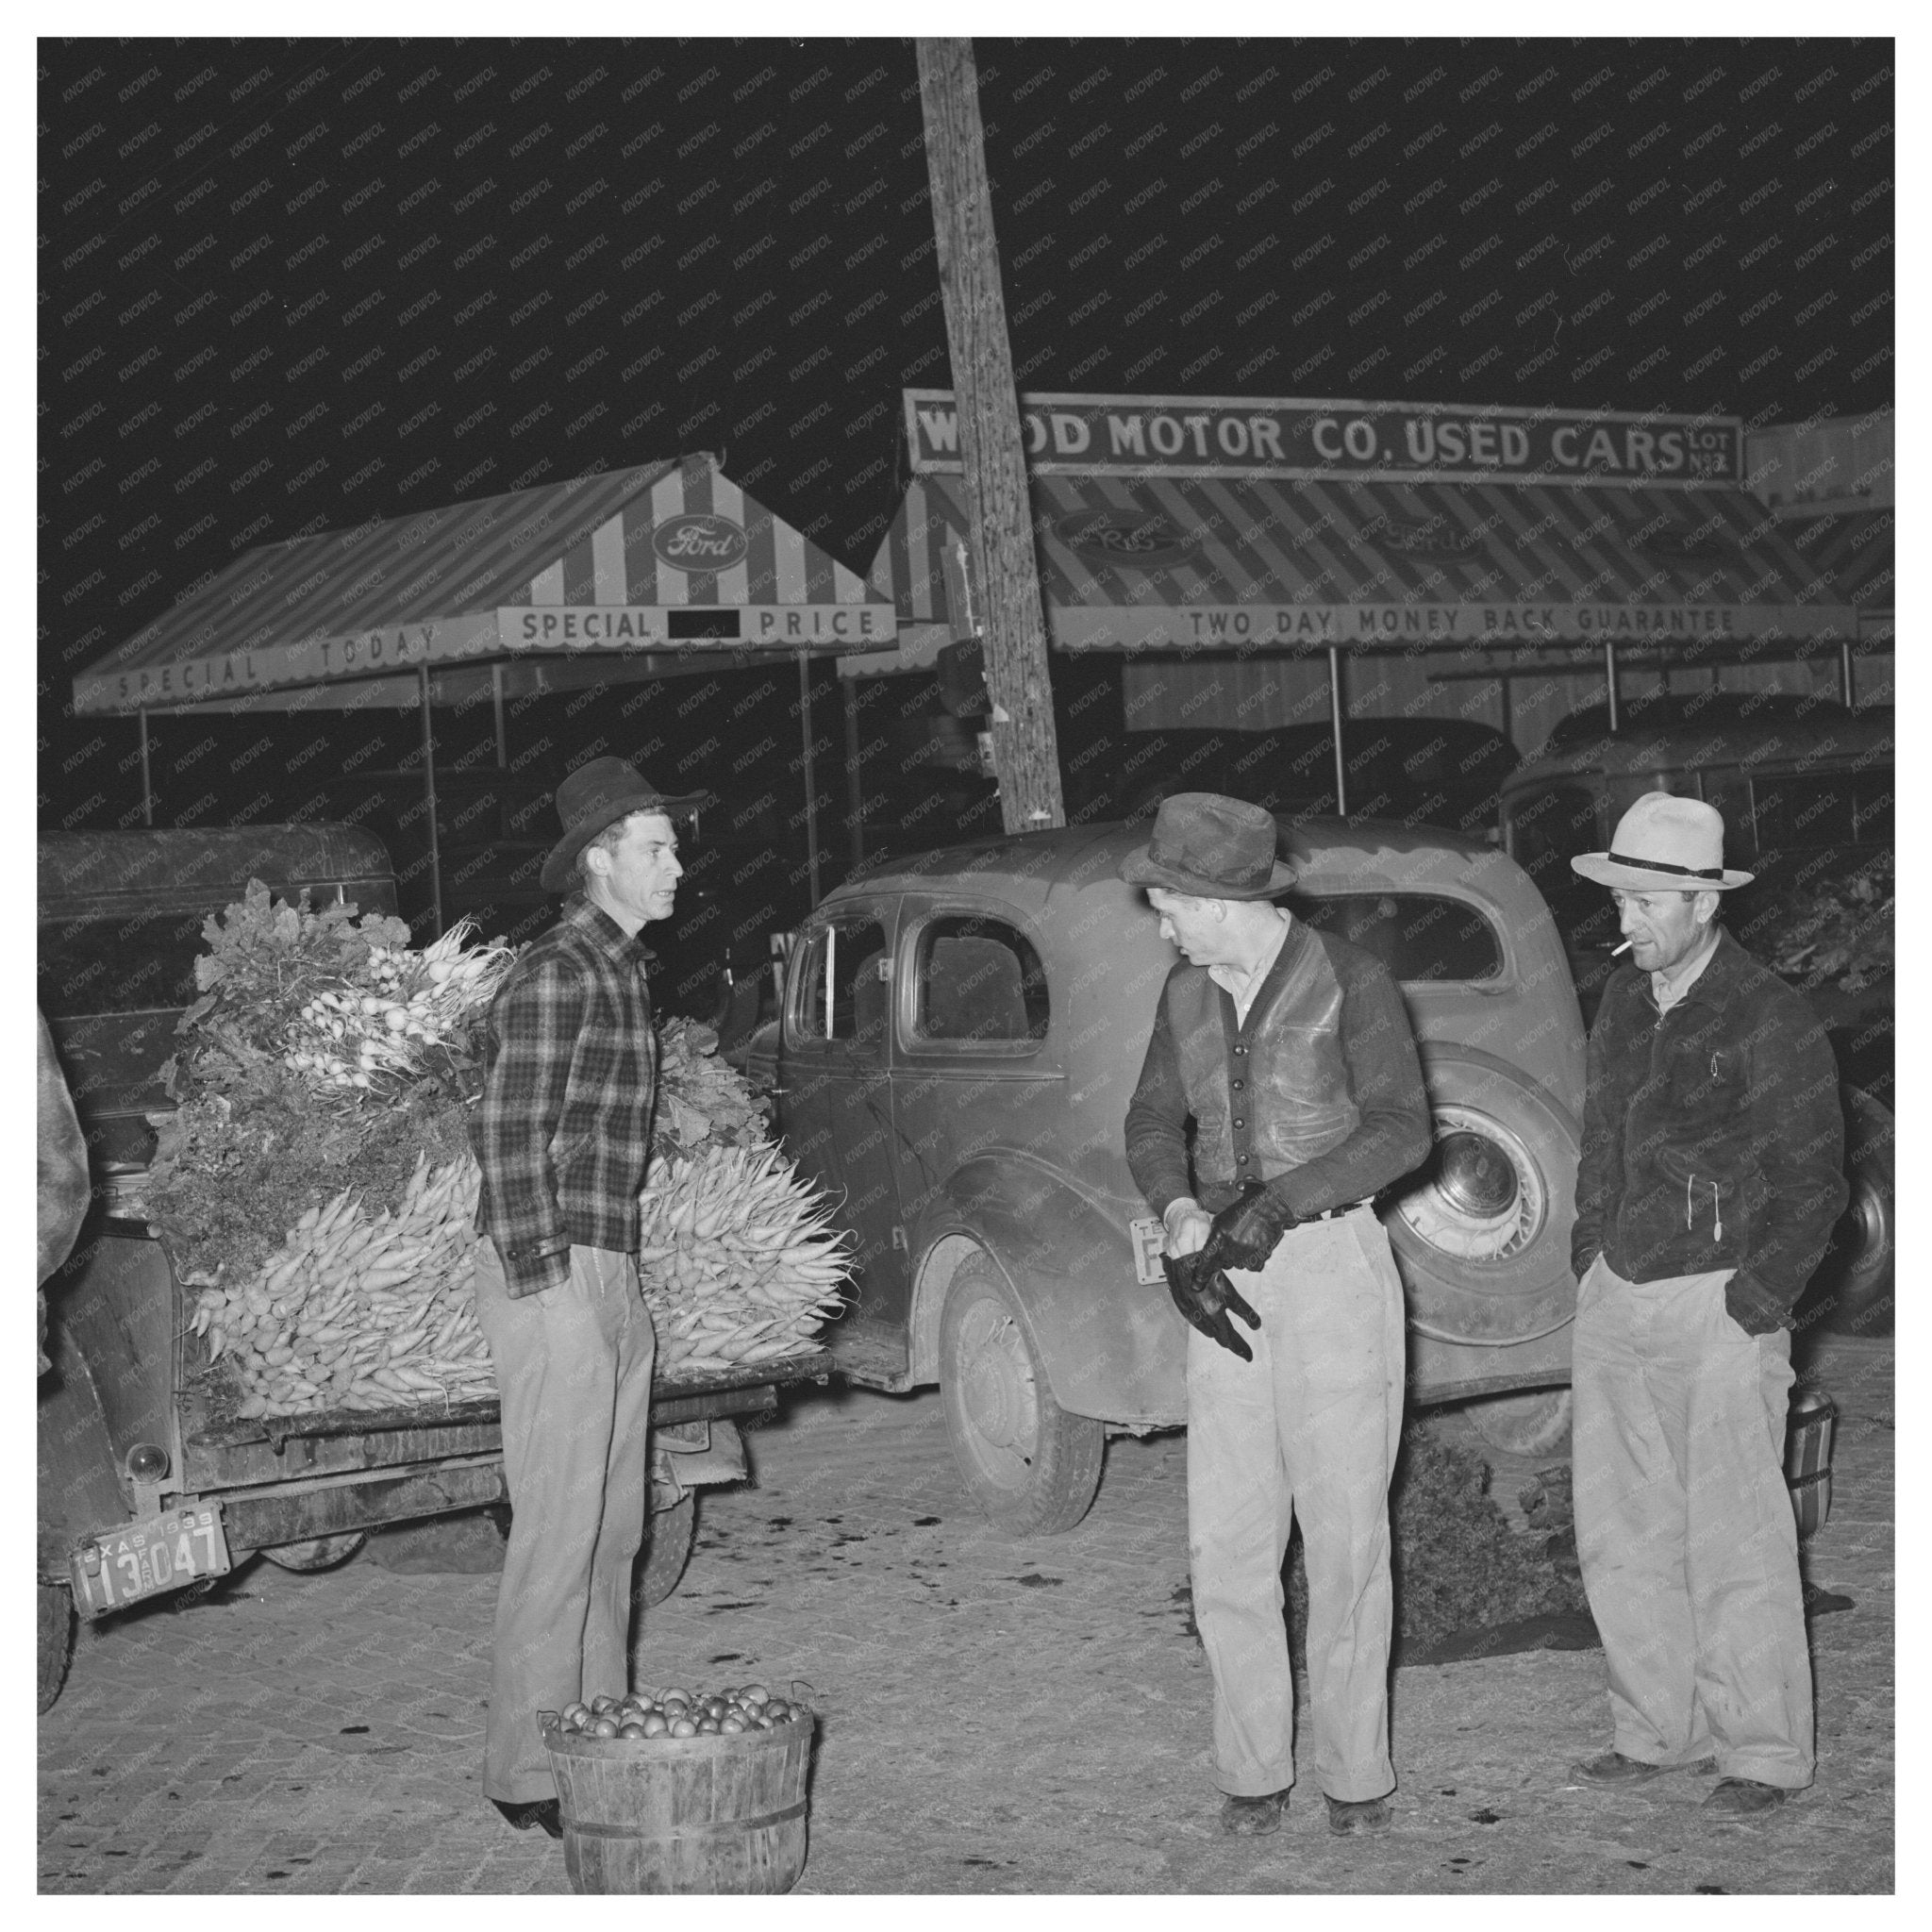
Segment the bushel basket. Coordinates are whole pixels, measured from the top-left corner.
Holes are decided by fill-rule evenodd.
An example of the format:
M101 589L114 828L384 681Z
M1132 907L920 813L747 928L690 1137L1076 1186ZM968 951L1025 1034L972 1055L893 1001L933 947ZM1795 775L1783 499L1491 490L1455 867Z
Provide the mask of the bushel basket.
M574 1891L589 1894L783 1893L797 1882L807 1856L807 1792L814 1724L803 1712L771 1729L686 1738L599 1739L568 1734L553 1721L541 1726L560 1805L567 1874Z

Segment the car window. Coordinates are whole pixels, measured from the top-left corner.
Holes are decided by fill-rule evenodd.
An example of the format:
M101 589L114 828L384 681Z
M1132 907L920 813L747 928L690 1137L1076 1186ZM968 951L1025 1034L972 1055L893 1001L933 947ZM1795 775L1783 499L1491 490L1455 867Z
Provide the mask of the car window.
M1880 772L1861 774L1856 779L1854 789L1854 837L1857 843L1890 847L1894 842L1893 802L1894 773L1890 767Z
M883 1041L890 1009L890 983L881 974L888 960L884 930L875 920L842 920L832 923L812 935L806 944L793 1013L793 1039L874 1044Z
M1799 774L1759 774L1752 781L1756 846L1760 853L1852 843L1854 836L1854 788L1852 774L1841 770Z
M1608 808L1607 824L1613 830L1625 812L1641 798L1653 792L1663 792L1685 796L1697 796L1696 774L1680 769L1663 769L1651 772L1609 777L1605 786Z
M1023 932L1000 920L975 915L941 915L921 928L916 950L914 1035L918 1041L994 1045L1044 1040L1048 1032L1049 1002L1045 971L1035 947Z
M206 950L202 934L206 912L173 911L66 921L43 921L38 929L37 998L43 1012L57 1016L186 1007L197 998L193 961Z
M1742 771L1733 768L1707 771L1699 774L1698 789L1704 801L1713 807L1724 820L1724 854L1727 865L1748 868L1757 862L1757 845L1754 830L1750 779Z
M1579 881L1569 862L1576 855L1604 849L1598 826L1598 793L1584 786L1557 786L1514 800L1509 808L1509 854L1548 901L1572 892Z
M1502 973L1505 959L1499 936L1480 908L1462 901L1437 894L1391 892L1338 894L1291 898L1289 909L1317 929L1335 935L1373 955L1400 981L1486 980Z

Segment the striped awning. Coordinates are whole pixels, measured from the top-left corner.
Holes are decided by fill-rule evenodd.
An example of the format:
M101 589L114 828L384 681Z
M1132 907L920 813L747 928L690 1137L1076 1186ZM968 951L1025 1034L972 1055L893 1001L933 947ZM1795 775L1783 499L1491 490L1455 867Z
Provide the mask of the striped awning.
M1895 547L1893 511L1890 508L1816 514L1805 512L1801 507L1784 507L1778 513L1779 531L1805 559L1809 569L1831 585L1834 601L1856 606L1861 613L1892 610L1895 597Z
M1438 483L1413 484L1052 475L1031 479L1037 549L1052 641L1064 649L1578 642L1857 637L1857 613L1807 562L1772 512L1741 491ZM934 475L915 477L869 574L907 627L949 625L944 549L966 541L963 478Z
M730 481L709 454L696 454L256 548L75 678L76 711L416 703L419 665L431 668L433 702L459 702L489 686L491 661L535 666L523 689L562 687L589 679L654 676L672 654L890 650L896 640L894 611L858 576Z

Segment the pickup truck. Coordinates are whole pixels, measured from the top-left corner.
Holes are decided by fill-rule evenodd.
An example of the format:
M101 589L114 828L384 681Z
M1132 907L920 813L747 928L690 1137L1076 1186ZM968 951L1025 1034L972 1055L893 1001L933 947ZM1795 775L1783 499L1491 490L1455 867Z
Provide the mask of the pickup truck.
M348 826L309 824L225 830L44 834L39 841L40 997L90 1144L95 1199L74 1253L48 1280L50 1369L39 1378L38 1708L49 1709L66 1677L76 1612L92 1620L172 1590L204 1588L254 1551L289 1569L312 1571L348 1558L375 1526L507 1502L496 1402L236 1420L216 1404L190 1326L192 1294L141 1213L141 1176L153 1149L151 1117L170 1106L159 1074L192 989L203 922L259 877L276 895L344 899L369 911L396 909L389 858L376 839ZM825 1377L830 1359L819 1354L657 1384L653 1399L651 1515L636 1589L647 1606L675 1589L694 1536L694 1490L746 1474L740 1422L774 1407L782 1383Z

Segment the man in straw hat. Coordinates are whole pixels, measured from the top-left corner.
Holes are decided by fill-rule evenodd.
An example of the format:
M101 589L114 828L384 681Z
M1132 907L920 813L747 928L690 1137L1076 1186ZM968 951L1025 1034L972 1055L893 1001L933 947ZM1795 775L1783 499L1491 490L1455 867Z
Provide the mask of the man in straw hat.
M1147 890L1163 935L1184 955L1164 983L1124 1135L1134 1179L1166 1225L1166 1262L1176 1305L1188 1321L1188 1500L1193 1608L1213 1674L1215 1758L1224 1829L1239 1836L1276 1831L1294 1777L1292 1701L1281 1575L1291 1518L1301 1524L1309 1588L1307 1643L1316 1773L1337 1834L1385 1829L1394 1775L1388 1747L1387 1694L1391 1621L1388 1488L1402 1429L1405 1306L1388 1239L1369 1202L1429 1155L1431 1124L1413 1037L1398 990L1379 961L1269 903L1293 881L1268 811L1234 798L1182 792L1160 805L1149 844L1122 863L1121 877Z
M1721 1774L1704 1808L1727 1818L1766 1814L1814 1776L1813 1709L1793 1512L1781 1471L1791 1371L1790 1316L1847 1200L1836 1066L1824 1033L1799 995L1747 955L1716 922L1723 896L1753 876L1723 866L1723 818L1704 802L1653 791L1622 817L1608 851L1573 858L1575 872L1610 889L1631 958L1610 976L1590 1039L1586 1114L1572 1254L1580 1285L1573 1351L1574 1507L1583 1580L1607 1658L1613 1746L1572 1770L1598 1786L1629 1786L1684 1767Z
M641 926L671 916L680 868L674 822L693 812L704 797L660 795L627 761L608 756L586 762L557 788L563 834L540 874L546 891L570 892L560 918L519 959L490 1009L485 1088L471 1131L481 1172L475 1270L476 1309L496 1368L512 1524L497 1606L484 1790L513 1825L561 1835L555 1784L536 1724L537 1711L626 1689L631 1579L647 1509L647 1428L655 1339L635 1260L657 1067Z

